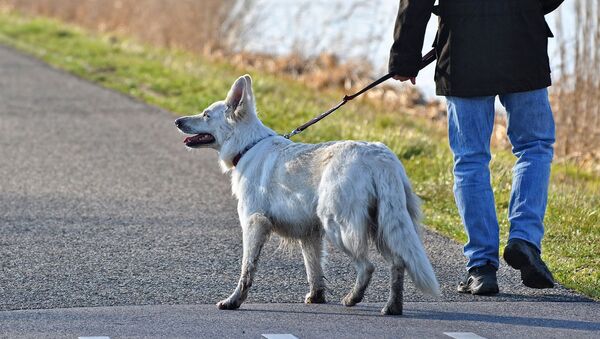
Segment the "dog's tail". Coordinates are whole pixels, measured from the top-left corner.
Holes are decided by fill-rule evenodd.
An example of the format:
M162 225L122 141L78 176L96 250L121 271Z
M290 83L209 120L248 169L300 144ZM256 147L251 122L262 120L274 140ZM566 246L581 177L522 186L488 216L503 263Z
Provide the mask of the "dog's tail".
M400 166L381 166L377 172L381 177L376 180L376 189L378 193L378 208L377 212L378 230L378 242L386 245L394 261L399 257L403 262L407 272L418 289L427 294L435 296L440 296L440 288L433 269L420 239L420 200L413 192L403 167L398 160L394 159Z

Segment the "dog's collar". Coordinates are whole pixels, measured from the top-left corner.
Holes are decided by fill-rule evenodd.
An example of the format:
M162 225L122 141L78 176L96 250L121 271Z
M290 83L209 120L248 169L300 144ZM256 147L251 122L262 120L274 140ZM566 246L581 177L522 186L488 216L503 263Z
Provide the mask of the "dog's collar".
M232 163L235 168L241 159L244 154L245 154L252 148L260 142L269 137L273 136L274 135L269 135L258 140L253 143L252 143L247 146L239 153L233 158Z

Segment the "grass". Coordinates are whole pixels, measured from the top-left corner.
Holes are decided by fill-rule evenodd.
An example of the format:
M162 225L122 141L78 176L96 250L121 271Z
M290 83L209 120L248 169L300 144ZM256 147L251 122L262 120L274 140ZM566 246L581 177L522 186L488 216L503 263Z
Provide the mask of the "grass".
M7 44L40 58L48 63L106 87L114 89L179 114L189 114L200 111L210 103L224 97L234 79L244 72L223 62L208 61L199 56L181 51L161 49L143 45L118 36L94 34L53 20L27 17L7 12L0 14L0 43ZM374 140L386 143L403 161L417 192L424 202L425 223L431 228L460 242L466 241L452 195L452 159L446 141L446 133L423 120L406 116L369 102L359 101L347 105L341 110L296 138L297 141L314 142L336 139L351 139ZM544 258L560 283L596 299L600 298L600 177L580 171L574 165L554 165L546 223L546 235L543 245ZM265 123L280 133L285 133L338 101L343 93L334 91L326 92L312 90L287 78L252 71L260 116ZM509 152L496 151L491 164L494 188L501 230L501 243L505 244L509 226L506 215L511 181L511 167L514 159Z

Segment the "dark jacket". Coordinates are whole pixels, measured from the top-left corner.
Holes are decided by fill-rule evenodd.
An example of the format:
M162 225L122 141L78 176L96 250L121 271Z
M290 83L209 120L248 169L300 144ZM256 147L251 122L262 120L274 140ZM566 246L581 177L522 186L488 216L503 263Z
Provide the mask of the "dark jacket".
M553 36L543 16L557 8L563 0L440 0L440 4L436 8L436 13L439 17L439 26L434 44L437 58L435 77L437 94L447 96L482 96L527 91L546 87L551 84L549 62L547 52L547 38ZM394 35L395 40L390 55L389 70L391 74L412 77L418 73L426 25L432 13L435 0L401 0Z

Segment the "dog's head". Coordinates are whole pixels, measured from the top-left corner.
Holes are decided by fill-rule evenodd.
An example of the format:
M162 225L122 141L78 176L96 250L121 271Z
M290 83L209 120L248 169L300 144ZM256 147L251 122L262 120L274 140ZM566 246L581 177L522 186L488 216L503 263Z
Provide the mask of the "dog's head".
M235 136L236 132L250 126L258 120L256 116L254 97L252 90L252 81L250 75L244 75L236 80L232 86L225 100L216 102L211 105L201 113L196 115L183 117L176 120L175 124L183 133L192 135L185 138L184 142L187 147L192 148L213 148L220 152L231 140Z

